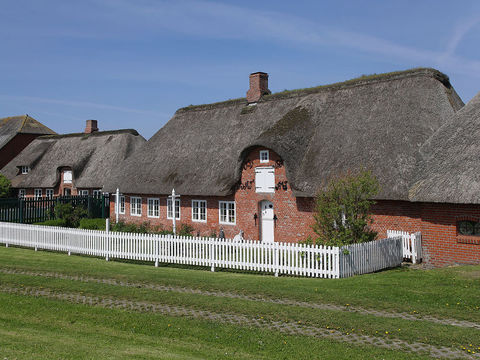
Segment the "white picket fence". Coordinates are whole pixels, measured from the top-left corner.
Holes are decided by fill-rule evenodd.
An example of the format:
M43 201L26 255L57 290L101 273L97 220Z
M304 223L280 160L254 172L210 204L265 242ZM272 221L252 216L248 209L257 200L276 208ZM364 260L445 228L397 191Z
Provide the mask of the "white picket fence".
M58 251L102 257L149 261L155 262L156 267L160 263L171 263L211 267L212 272L217 268L224 268L267 272L277 275L281 274L312 277L336 278L365 273L399 265L401 261L401 238L388 239L362 244L352 245L344 248L284 243L274 243L268 244L255 241L234 242L229 239L219 239L196 237L186 237L166 235L125 233L43 226L0 222L0 243L25 247ZM392 252L399 252L400 262L393 261Z
M421 232L411 233L411 234L407 232L394 230L387 230L387 237L394 237L401 236L403 241L402 240L403 245L402 246L403 258L411 260L414 264L421 261L423 258L422 251Z
M401 236L363 243L359 243L341 247L340 252L339 270L342 277L349 277L355 275L369 273L388 268L399 266L402 262L403 258L402 251L402 240Z

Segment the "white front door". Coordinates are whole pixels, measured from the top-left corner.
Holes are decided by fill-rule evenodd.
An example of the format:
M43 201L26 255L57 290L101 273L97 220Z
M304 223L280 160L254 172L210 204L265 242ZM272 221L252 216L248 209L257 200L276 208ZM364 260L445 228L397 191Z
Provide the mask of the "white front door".
M269 201L265 200L261 202L261 241L265 243L274 243L274 210L273 203Z

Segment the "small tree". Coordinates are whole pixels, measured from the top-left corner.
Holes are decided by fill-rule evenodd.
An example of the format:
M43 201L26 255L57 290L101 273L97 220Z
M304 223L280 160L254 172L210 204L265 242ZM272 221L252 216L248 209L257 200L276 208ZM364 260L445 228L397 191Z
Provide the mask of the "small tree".
M362 170L356 173L348 173L330 181L325 191L318 194L316 200L316 210L314 216L315 222L313 226L313 230L318 236L317 242L332 246L341 246L354 243L358 243L370 241L375 239L377 233L371 230L370 226L373 222L370 212L371 207L375 202L371 199L379 192L379 185L377 180L370 171Z
M0 174L0 198L6 198L10 196L11 194L11 183L9 179L4 176L5 175Z

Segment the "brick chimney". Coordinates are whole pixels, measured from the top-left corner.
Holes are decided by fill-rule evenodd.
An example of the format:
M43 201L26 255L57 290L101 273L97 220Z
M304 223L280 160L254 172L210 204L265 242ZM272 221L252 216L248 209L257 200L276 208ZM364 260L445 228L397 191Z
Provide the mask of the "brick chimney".
M98 124L97 120L87 120L86 123L85 134L89 134L98 131Z
M248 103L253 103L258 101L263 96L271 93L268 87L268 74L263 72L251 73L249 79L250 87L247 93L246 97Z

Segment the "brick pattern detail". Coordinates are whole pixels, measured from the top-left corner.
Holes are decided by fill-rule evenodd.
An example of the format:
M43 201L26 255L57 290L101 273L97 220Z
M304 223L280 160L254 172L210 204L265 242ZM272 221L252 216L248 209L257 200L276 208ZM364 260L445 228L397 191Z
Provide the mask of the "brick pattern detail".
M457 222L463 220L470 220L477 221L480 217L480 205L474 205L429 203L412 203L405 201L378 201L373 210L374 225L373 229L379 233L379 238L386 236L386 231L391 229L412 232L420 231L422 235L424 261L431 266L444 266L456 264L480 264L480 237L459 235L457 231Z
M262 96L266 94L270 94L268 87L268 74L260 72L250 74L249 81L249 89L246 94L247 102L252 103L259 101Z
M87 120L86 123L85 133L88 134L98 131L98 121L96 120Z

